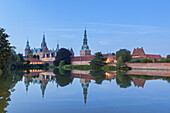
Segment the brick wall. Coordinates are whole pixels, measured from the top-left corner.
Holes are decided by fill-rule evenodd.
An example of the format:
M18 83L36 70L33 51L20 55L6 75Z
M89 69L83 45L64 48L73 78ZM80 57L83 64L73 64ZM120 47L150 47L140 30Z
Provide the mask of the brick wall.
M135 75L142 75L155 76L163 76L170 77L170 71L168 70L129 70L131 71L127 71L126 74Z
M73 61L72 60L71 65L90 65L90 62L89 64L90 61Z
M126 64L129 68L130 67L133 69L166 69L170 70L170 63L128 63Z

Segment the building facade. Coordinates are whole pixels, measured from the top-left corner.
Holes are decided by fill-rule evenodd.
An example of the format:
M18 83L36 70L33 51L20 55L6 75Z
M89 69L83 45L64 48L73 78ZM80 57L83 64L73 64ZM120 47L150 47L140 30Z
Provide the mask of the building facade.
M160 61L162 57L161 56L161 55L145 54L143 47L140 48L134 48L132 55L132 58L135 59L140 59L145 58L153 60L156 59L159 61Z
M47 44L45 40L45 35L43 35L43 39L41 45L41 47L39 48L35 48L31 49L29 43L28 39L26 44L25 51L25 56L30 55L39 55L40 60L43 61L54 61L55 60L55 56L56 56L59 49L59 44L57 44L57 48L55 49L51 49L49 50L47 46Z

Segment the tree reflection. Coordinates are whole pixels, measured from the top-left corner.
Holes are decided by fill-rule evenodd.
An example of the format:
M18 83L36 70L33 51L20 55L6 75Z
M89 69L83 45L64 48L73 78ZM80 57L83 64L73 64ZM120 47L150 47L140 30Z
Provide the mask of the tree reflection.
M91 71L90 72L91 76L95 79L95 83L98 84L102 84L103 80L106 78L105 71L101 70L93 70Z
M56 69L52 72L54 73L56 78L56 82L59 86L63 87L69 85L67 84L72 83L73 79L73 77L71 75L71 71L68 70Z
M125 72L120 70L119 69L116 73L116 82L118 86L119 84L120 88L126 88L131 86L131 78L129 76L125 75Z
M9 105L9 101L11 101L10 96L12 91L14 91L14 89L13 89L17 82L22 80L23 74L25 74L21 71L15 70L17 71L8 72L10 71L4 71L4 72L0 77L0 113L3 113L8 112L4 109Z

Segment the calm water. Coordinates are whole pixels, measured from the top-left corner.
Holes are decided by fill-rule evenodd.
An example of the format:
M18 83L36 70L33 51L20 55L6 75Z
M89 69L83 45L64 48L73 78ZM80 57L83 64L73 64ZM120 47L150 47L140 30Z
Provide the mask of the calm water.
M140 113L170 113L170 85L170 81L169 77L160 77L163 76L170 76L169 71L144 71L136 70L128 72L114 72L99 72L79 71L75 71L51 70L44 72L41 70L32 70L28 71L24 71L28 74L19 71L13 72L7 76L3 75L0 78L0 112L19 113L71 113L92 113L96 112L101 113ZM145 74L144 77L140 74Z

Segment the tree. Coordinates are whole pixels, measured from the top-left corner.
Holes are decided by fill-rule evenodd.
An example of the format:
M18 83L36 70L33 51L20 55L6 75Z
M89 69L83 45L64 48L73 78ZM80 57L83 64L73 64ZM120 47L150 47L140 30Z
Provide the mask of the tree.
M90 66L92 66L92 70L100 70L102 66L106 65L105 64L106 58L104 58L101 52L97 52L96 54L95 52L95 55L91 62L90 61Z
M33 58L37 58L37 56L35 55L33 55Z
M71 75L71 71L67 70L62 70L62 73L60 69L60 71L56 68L53 72L54 73L56 78L56 82L59 86L63 87L69 85L71 82L72 84L73 78Z
M11 50L12 46L10 46L10 44L7 38L9 38L9 34L8 36L5 32L4 34L5 30L6 29L0 28L0 68L3 69L10 68L6 66L8 66L7 63L8 60L11 55Z
M157 63L158 61L158 59L156 58L154 58L154 63Z
M167 55L167 58L170 58L170 55Z
M131 86L131 78L129 76L125 75L125 72L123 71L118 70L116 73L116 82L118 86L119 84L120 88L126 88Z
M91 76L95 79L95 83L98 84L102 84L103 80L106 78L105 71L101 70L93 70L91 71L90 72Z
M124 63L121 56L120 56L117 62L117 67L119 67L119 68L124 66Z
M64 60L61 60L59 64L59 68L62 68L65 64Z
M131 60L131 58L132 58L130 53L132 53L128 50L124 49L120 49L120 50L116 52L116 58L117 62L118 60L121 55L123 62L127 62Z
M39 55L37 55L36 58L39 59L40 59Z
M26 64L29 65L30 63L30 61L28 60L26 60Z
M61 60L63 60L65 64L71 64L71 58L72 54L68 49L62 48L58 50L60 51L57 52L57 56L55 58L54 65L57 66L58 66Z

